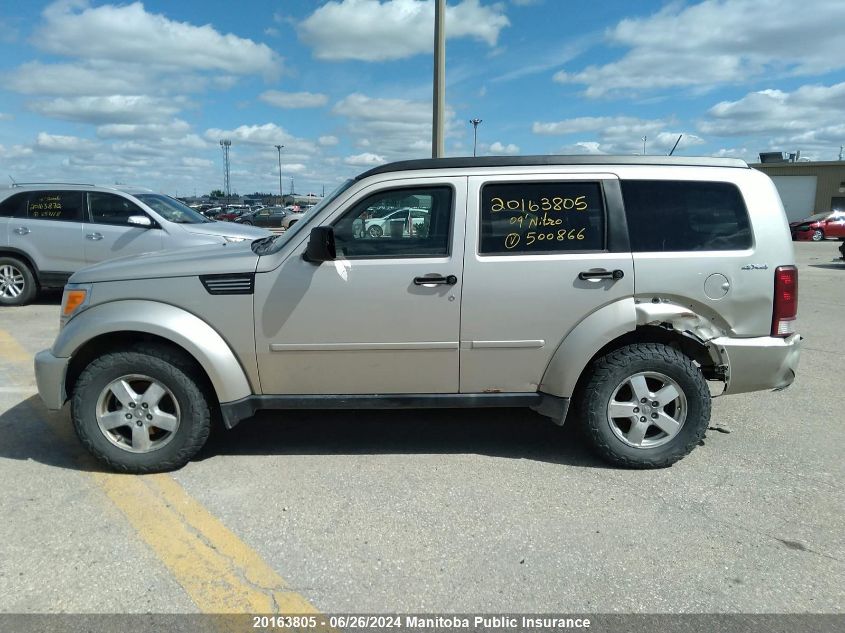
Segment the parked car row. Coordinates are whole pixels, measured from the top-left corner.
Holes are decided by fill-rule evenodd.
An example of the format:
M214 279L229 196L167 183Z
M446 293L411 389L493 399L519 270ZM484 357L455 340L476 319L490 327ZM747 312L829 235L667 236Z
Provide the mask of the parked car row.
M48 184L19 186L0 192L0 305L22 305L32 300L40 288L63 286L72 273L83 267L113 258L201 245L220 244L250 240L271 235L268 231L256 227L213 221L172 197L141 188Z
M244 213L235 218L233 222L244 225L251 225L269 229L282 229L286 230L304 216L304 213L295 211L282 207L265 207L258 210Z

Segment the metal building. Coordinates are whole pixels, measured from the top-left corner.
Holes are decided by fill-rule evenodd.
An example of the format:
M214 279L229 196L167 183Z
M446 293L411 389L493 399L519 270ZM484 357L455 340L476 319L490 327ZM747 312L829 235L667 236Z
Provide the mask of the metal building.
M796 221L813 214L836 210L845 211L845 161L805 162L778 161L780 162L765 162L749 165L770 176L778 189L789 221Z

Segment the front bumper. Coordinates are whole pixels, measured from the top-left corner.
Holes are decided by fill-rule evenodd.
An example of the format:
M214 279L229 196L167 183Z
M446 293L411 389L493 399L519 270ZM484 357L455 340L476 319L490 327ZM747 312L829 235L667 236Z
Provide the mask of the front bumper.
M65 378L70 358L55 357L49 349L37 353L34 360L36 381L39 394L46 407L50 410L60 410L63 406L67 399L65 387Z
M801 335L794 334L786 338L772 337L761 337L742 339L723 337L712 340L711 344L716 346L729 369L724 395L762 390L779 390L788 387L794 380L800 356Z

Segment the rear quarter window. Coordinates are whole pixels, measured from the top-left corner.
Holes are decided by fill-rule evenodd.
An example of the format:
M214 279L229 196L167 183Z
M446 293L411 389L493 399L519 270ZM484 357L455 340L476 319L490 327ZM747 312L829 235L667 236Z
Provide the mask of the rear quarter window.
M83 216L83 193L79 191L41 191L30 193L27 206L27 218L34 219L80 222Z
M741 250L752 247L752 238L747 210L739 189L730 182L624 180L621 184L632 252L703 251Z

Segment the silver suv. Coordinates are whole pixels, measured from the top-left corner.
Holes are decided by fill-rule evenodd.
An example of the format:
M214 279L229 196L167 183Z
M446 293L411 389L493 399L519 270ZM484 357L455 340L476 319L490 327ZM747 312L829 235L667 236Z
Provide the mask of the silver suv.
M788 387L794 379L801 337L795 333L797 278L789 230L778 194L769 178L738 160L652 157L458 158L401 162L378 167L348 181L285 233L240 245L225 245L101 264L74 274L64 292L60 332L52 348L36 355L36 373L40 394L50 409L60 409L69 398L77 435L94 455L117 470L140 473L181 467L203 446L215 416L230 428L261 409L432 408L528 406L562 425L566 420L584 427L598 454L616 464L639 468L666 467L693 450L708 428L712 392L729 394ZM360 230L370 219L389 217L393 210L414 209L419 217L402 212L379 232Z
M118 257L193 246L250 240L269 235L267 231L212 221L173 198L146 189L87 185L46 184L15 186L0 193L0 305L22 305L33 299L40 287L62 287L73 272L87 265Z

